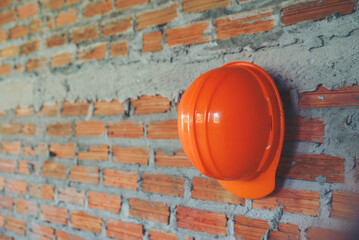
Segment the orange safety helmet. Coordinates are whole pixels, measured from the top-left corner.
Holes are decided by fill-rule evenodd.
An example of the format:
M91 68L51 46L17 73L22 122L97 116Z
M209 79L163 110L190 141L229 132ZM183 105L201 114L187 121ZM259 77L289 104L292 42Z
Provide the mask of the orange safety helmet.
M179 135L184 151L195 167L204 175L217 179L220 184L230 192L241 197L254 199L263 197L271 193L275 186L275 174L281 154L284 136L284 115L280 96L272 79L264 70L254 64L246 62L233 62L203 74L194 81L182 96L178 111L178 123Z

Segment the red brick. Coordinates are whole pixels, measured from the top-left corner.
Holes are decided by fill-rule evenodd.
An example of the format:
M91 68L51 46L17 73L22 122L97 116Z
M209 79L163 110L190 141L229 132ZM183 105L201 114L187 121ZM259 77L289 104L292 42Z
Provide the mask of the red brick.
M96 101L94 104L94 113L93 111L94 116L105 115L113 115L124 114L125 112L124 108L124 104L118 101L118 100L114 100L110 102L106 101Z
M170 120L168 121L163 121L151 122L153 123L147 125L147 138L150 139L177 139L179 138L178 133L177 120Z
M42 205L41 208L41 218L45 221L56 223L64 225L67 225L68 221L67 217L68 213L68 210L63 208L47 205Z
M17 167L17 173L19 174L30 175L28 174L37 175L35 176L39 175L40 168L39 167L39 163L37 162L31 162L23 160L21 161L19 161Z
M116 220L107 220L106 223L106 236L109 237L119 239L143 240L143 226L141 225L136 224L132 223L128 223Z
M209 31L205 31L210 28L208 27L210 26L209 22L199 22L201 23L196 23L192 24L182 27L174 29L167 29L166 32L167 47L169 47L179 45L192 45L197 44L206 43L210 41L210 39L208 35Z
M54 200L54 187L55 186L46 184L42 184L34 185L36 184L31 184L30 189L30 196L36 198L41 199Z
M0 3L0 9L2 9L8 7L12 2L12 0L2 0Z
M155 154L155 165L159 167L169 167L188 168L194 168L194 167L183 151L184 150L179 150L181 151L177 151L172 154L168 154L164 152L156 151Z
M102 26L102 36L111 36L119 34L127 31L131 29L132 25L132 20L131 18L127 18L125 19L118 20L112 21L107 23Z
M70 5L76 3L84 1L82 0L66 0L66 5Z
M8 46L8 47L1 49L0 56L2 58L9 58L16 57L18 54L19 50L18 46Z
M22 220L19 219L11 216L6 216L6 220L5 224L4 229L21 235L26 235L26 221Z
M107 45L105 42L104 44L102 44L92 48L92 49L84 51L79 51L78 53L78 57L79 61L85 61L98 60L102 60L105 58Z
M149 239L152 240L160 240L164 239L169 240L177 240L178 238L177 239L176 235L169 233L164 232L155 230L150 230L149 233Z
M85 230L97 233L101 233L102 223L102 219L99 217L95 217L86 213L78 211L72 211L71 214L71 227L74 228Z
M42 175L43 177L61 179L66 179L66 166L62 164L59 164L55 162L43 162L42 165Z
M38 6L37 2L33 2L26 5L23 5L17 8L18 20L31 17L37 15L38 11Z
M58 14L55 20L55 25L56 27L60 27L77 22L77 11L75 9L71 9L65 12L61 12L63 13Z
M340 107L359 106L359 86L347 86L334 90L329 90L324 87L320 85L317 90L310 92L305 92L300 94L300 108L304 109L307 108L315 108L336 107Z
M113 155L112 162L128 163L144 165L148 165L149 158L149 154L146 148L142 147L124 148L113 146Z
M70 159L74 158L75 154L75 143L59 144L54 143L49 145L49 149L50 155L51 157L62 158L70 158Z
M207 201L214 201L226 203L229 203L243 206L245 203L245 199L232 194L223 188L216 180L207 178L202 178L196 177L191 181L193 182L192 197L192 198L199 199Z
M30 234L32 238L40 240L52 240L54 236L55 232L55 231L53 228L47 227L40 225L36 224L32 224L31 228L31 232Z
M152 52L161 51L162 49L162 32L158 31L159 32L146 33L148 34L143 34L142 43L142 51L143 53L148 52Z
M164 25L175 19L177 16L177 4L173 4L173 5L167 8L156 11L150 12L145 13L139 16L138 17L137 24L138 22L137 28L138 30L142 30L146 28L151 26Z
M87 102L82 102L78 101L73 103L67 101L62 103L62 117L73 116L86 116L88 115L89 107L90 104Z
M71 136L72 132L72 124L70 123L62 123L58 122L56 123L48 124L47 127L47 135L50 136L56 137L65 136Z
M27 182L23 180L7 179L6 182L6 191L10 193L25 195L26 195L28 186Z
M42 0L41 3L47 10L54 10L62 8L64 4L64 0Z
M105 132L105 124L99 121L95 121L93 120L91 121L86 121L76 122L75 125L75 136L100 136L104 134Z
M337 191L333 191L333 195L331 217L336 218L352 221L354 221L356 216L358 216L359 212L359 195L357 194L353 194L342 192Z
M97 167L77 166L72 166L70 167L70 171L69 180L72 181L88 183L97 184L99 183L99 170Z
M34 40L30 41L21 45L20 48L20 54L23 55L27 55L36 52L40 47L41 40Z
M108 137L111 138L142 138L144 133L144 127L142 121L137 124L134 123L129 121L123 121L121 122L109 123L108 130Z
M15 142L1 142L1 153L7 154L16 155L20 154L21 150L21 143L17 141Z
M320 20L332 15L333 13L337 13L343 15L350 14L354 12L357 5L357 2L353 0L324 0L322 1L316 1L305 3L298 3L294 2L292 5L282 8L282 23L286 26L298 23L307 21Z
M20 134L21 130L21 124L19 123L9 123L7 124L2 124L1 127L1 134L2 136L11 135L15 135Z
M151 202L143 200L137 199L133 199L133 198L129 200L129 214L130 216L148 220L163 223L168 224L169 220L169 216L170 214L168 205L164 203Z
M109 146L107 145L101 145L97 146L90 146L88 150L89 151L82 152L78 152L78 160L83 160L100 161L104 161L108 160L109 150Z
M27 123L22 125L22 130L23 136L35 136L36 132L36 128L34 127L36 127L34 123Z
M231 2L231 0L183 0L182 5L182 11L186 13L193 12L198 12L211 10L220 8L224 8L228 7Z
M83 11L83 16L86 18L93 17L99 15L103 15L108 13L112 11L112 0L98 0L94 2L92 2L86 5Z
M331 240L348 239L353 239L352 236L349 235L349 233L340 232L327 229L316 228L310 227L307 231L307 240Z
M83 240L82 238L76 235L73 235L62 231L56 230L56 240Z
M75 188L69 187L65 187L63 188L59 188L58 191L58 200L61 201L78 205L84 205L86 197L85 192L84 190L76 190Z
M98 30L97 26L93 25L87 25L85 26L77 27L73 29L72 30L72 42L77 43L81 42L86 41L92 40L98 37Z
M0 30L0 42L3 42L7 40L7 31L3 29L4 30Z
M30 59L26 64L26 71L28 72L40 70L45 70L47 67L47 58L45 57L38 59Z
M134 99L130 99L131 107L135 109L134 113L138 115L146 114L163 113L168 112L170 109L170 102L168 98L163 97L160 95L152 96L142 95L142 96L135 100Z
M278 231L273 231L275 230L270 231L269 235L269 240L299 240L300 238L300 231L298 227L298 226L289 223L285 224L279 223L278 226Z
M120 171L112 169L104 169L103 172L103 185L108 186L122 188L136 191L137 189L137 183L138 179L137 172L128 172Z
M267 31L271 30L274 26L274 18L272 15L272 9L261 9L259 10L254 10L249 12L245 12L228 17L222 18L216 20L216 27L217 39L225 39L235 37L244 34L253 34Z
M36 113L37 116L44 117L56 117L58 114L58 104L54 104L56 105L43 105L41 109Z
M3 209L11 211L13 210L13 199L11 197L5 196L0 196L0 209Z
M173 177L159 174L151 174L143 173L142 178L143 179L142 186L142 190L144 191L157 193L176 196L183 197L184 193L184 178L177 177Z
M10 31L10 39L15 39L23 37L28 35L29 31L29 27L28 25L24 25L22 26L17 26L13 27Z
M277 175L286 178L302 179L303 180L316 181L317 176L325 176L327 182L333 182L344 183L344 160L338 157L334 157L326 155L314 155L298 154L290 155L284 154L281 158L277 172Z
M12 10L9 10L5 12L0 13L0 26L7 24L11 22L15 21L16 11L14 9L10 9Z
M294 141L296 141L320 142L320 143L324 142L325 129L325 125L323 124L323 120L319 118L311 118L307 120L303 117L292 117L285 120L286 124L285 131L285 140Z
M71 53L63 53L51 57L51 68L60 67L66 66L67 65L71 63L75 60L75 56Z
M115 9L118 10L122 10L136 6L141 5L148 3L149 3L150 0L130 0L132 1L124 0L115 0Z
M271 210L275 209L279 206L284 206L283 212L289 212L298 213L315 216L319 216L319 194L318 192L302 190L278 189L268 196L261 199L257 199L253 200L253 208L269 209Z
M1 65L0 66L0 76L6 76L10 74L12 70L12 69L11 65L7 64L3 64Z
M65 33L66 34L59 35L55 35L46 39L46 42L47 48L58 47L56 46L61 46L67 43L67 34Z
M0 172L14 173L15 167L15 162L13 160L1 159L0 160Z
M102 193L94 192L90 191L89 193L88 191L88 206L89 208L102 210L109 211L117 213L120 213L121 205L121 198L120 196L112 195L106 193Z
M268 222L263 220L257 219L250 219L246 217L242 216L235 216L234 221L234 225L235 237L238 238L249 240L254 240L261 239L261 236L264 235L269 227Z
M38 215L38 205L33 202L27 200L21 199L16 199L16 211L19 213L27 215L31 215L37 217Z
M116 43L111 43L110 48L110 55L114 57L127 56L129 51L127 42L114 42Z
M177 226L181 228L189 229L195 231L205 232L216 235L226 235L226 228L227 220L226 215L222 213L218 213L195 209L181 206L177 206Z

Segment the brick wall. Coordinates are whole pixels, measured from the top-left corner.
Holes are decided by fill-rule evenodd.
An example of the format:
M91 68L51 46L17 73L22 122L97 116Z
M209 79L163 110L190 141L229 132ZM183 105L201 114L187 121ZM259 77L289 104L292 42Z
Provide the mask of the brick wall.
M250 239L342 239L353 229L359 198L357 185L359 180L359 138L359 90L357 77L358 47L350 49L349 41L355 46L359 43L357 0L288 1L283 3L268 1L264 4L254 0L178 0L174 1L134 0L1 0L0 5L0 107L0 239ZM284 149L277 172L276 192L264 198L256 200L242 199L224 190L217 182L202 175L193 167L183 152L179 141L176 122L178 102L185 87L206 67L213 68L231 60L249 60L263 66L275 80L281 93L286 115L286 127ZM273 68L280 60L268 53L273 49L288 55L288 68ZM322 64L327 71L306 70L316 65L317 59L329 60ZM331 33L311 32L309 37L295 34L322 28ZM302 51L306 54L306 67L292 64L293 59L303 62ZM93 67L100 73L96 76L88 74ZM262 62L253 56L268 58L269 62ZM346 51L353 52L352 57L339 54ZM110 65L116 66L114 71L103 70ZM209 63L219 55L222 61ZM153 79L158 77L165 80L160 84ZM107 85L113 76L118 79ZM339 49L331 55L326 54Z

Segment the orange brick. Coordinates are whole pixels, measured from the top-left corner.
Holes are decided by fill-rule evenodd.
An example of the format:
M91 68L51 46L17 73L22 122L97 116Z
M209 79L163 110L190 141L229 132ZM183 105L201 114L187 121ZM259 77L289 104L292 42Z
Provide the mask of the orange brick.
M211 10L220 8L224 8L228 7L231 2L231 0L183 0L182 5L182 11L186 13L193 12L198 12Z
M62 164L59 164L55 162L43 162L42 165L42 175L43 177L61 179L66 179L66 166Z
M6 76L10 74L12 70L12 69L11 65L6 64L2 64L1 66L0 64L0 76Z
M166 30L166 34L167 46L169 47L179 45L189 45L206 43L210 41L208 34L210 32L206 31L209 27L210 26L209 22L199 22L201 23L196 23L188 25L187 26L174 29L168 29Z
M26 71L28 72L40 70L45 70L47 66L47 58L45 57L38 59L30 59L26 64Z
M141 225L136 224L132 223L128 223L117 220L107 220L106 223L106 236L109 237L119 239L143 240L143 226Z
M9 236L2 234L0 234L0 239L5 240L13 240L13 238Z
M76 235L73 235L62 231L56 230L56 240L83 240L82 238ZM71 0L69 1L73 1L75 0ZM83 0L79 0L81 1Z
M160 240L164 239L169 240L177 240L178 238L177 239L176 235L169 233L164 232L155 230L150 230L149 233L149 239L152 240Z
M38 215L38 205L33 202L22 199L16 199L16 211L19 213L27 215L31 215L37 217Z
M97 184L99 183L99 170L97 167L77 166L72 166L70 167L70 171L69 180L71 181L88 183Z
M82 152L78 152L78 160L85 160L100 161L104 161L108 160L109 150L109 146L107 145L101 145L97 146L90 146L88 150L89 151Z
M331 217L336 218L352 221L354 221L357 216L358 216L359 212L359 195L336 191L333 191L333 195Z
M235 216L234 221L234 225L235 237L238 238L249 240L254 240L261 239L262 235L266 234L267 230L268 228L269 230L269 225L267 221L258 219L250 219L246 217L242 216Z
M92 40L98 37L98 30L97 26L93 25L85 25L87 26L83 26L72 29L72 41L75 43Z
M15 169L15 161L11 160L4 159L0 159L0 172L14 173Z
M137 172L129 172L119 171L112 169L104 169L103 172L103 185L108 186L122 188L136 191L137 189L137 183L138 179Z
M181 206L177 206L177 225L178 227L192 230L196 231L205 232L212 234L219 235L226 235L226 228L227 220L226 215L222 213L218 213L195 209Z
M78 211L72 211L71 214L71 227L73 228L85 230L97 233L101 233L102 223L102 219L99 217L95 217L86 213Z
M47 144L45 143L39 143L41 144L37 144L35 147L31 146L24 146L24 156L35 156L46 157Z
M16 110L16 117L20 118L25 117L29 117L33 115L33 108L32 106L28 107L23 107L19 106Z
M2 58L10 58L14 57L18 55L19 50L18 46L11 46L1 49L0 56Z
M33 34L39 32L41 30L42 30L43 25L42 24L43 22L39 19L34 19L33 21L32 19L30 26L31 30L31 34L32 32Z
M53 143L49 145L49 149L50 155L51 157L62 158L70 158L70 159L74 158L75 154L75 145L74 143L60 144Z
M54 236L55 232L55 231L53 228L47 227L40 225L36 224L32 224L31 229L31 231L30 236L35 239L42 240L52 240Z
M353 239L352 236L348 233L340 232L327 229L315 228L310 227L307 231L307 240L330 240L349 239Z
M44 221L48 221L54 223L62 224L63 225L67 225L68 221L67 219L68 211L68 210L63 208L51 206L49 205L42 205L41 208L41 217Z
M77 11L75 9L71 9L65 12L61 12L63 13L58 14L55 20L55 25L56 27L60 27L77 22Z
M30 26L31 24L31 33L34 33L48 31L52 29L53 27L53 20L52 16L48 16L48 17L42 19L44 20L36 19L32 20Z
M284 239L293 240L299 240L300 238L300 231L298 227L298 226L289 223L285 224L279 223L278 226L278 231L273 231L275 230L270 231L269 236L269 240L286 240Z
M76 190L75 188L69 187L65 187L63 188L59 188L58 191L58 200L61 201L78 205L84 205L86 197L85 192L84 190Z
M88 114L90 104L87 102L82 102L78 101L74 103L68 102L66 101L62 103L62 114L61 112L62 117L73 116L87 116Z
M62 136L71 136L72 132L72 124L70 123L64 123L56 122L58 123L48 124L47 127L47 136L59 137Z
M12 0L2 0L0 3L0 9L2 9L8 7L12 2Z
M26 221L22 220L19 219L11 216L6 216L6 220L5 224L4 229L18 234L23 235L25 236L26 232Z
M64 1L62 0L42 0L41 2L44 7L48 10L54 10L62 8L64 4Z
M101 193L89 191L88 194L88 206L89 208L102 210L109 211L117 213L120 213L121 205L121 198L120 196L112 195L105 193Z
M118 101L118 100L114 100L110 102L104 101L96 101L94 104L94 113L93 111L94 116L105 115L113 115L124 114L125 112L124 108L124 104Z
M183 151L183 150L175 152L172 154L166 154L168 153L156 151L155 154L155 165L159 167L169 167L188 168L194 168L194 167Z
M27 55L35 52L39 49L41 41L42 40L33 40L31 41L30 41L21 45L20 48L20 54L23 55Z
M279 206L284 206L283 212L289 212L298 213L315 216L319 216L319 194L318 192L302 190L278 189L268 196L261 199L257 199L253 200L253 208L271 209L271 210L275 209Z
M71 63L75 60L75 56L71 53L63 53L51 57L51 68L60 67L65 66Z
M129 199L129 214L130 216L148 220L163 223L168 224L169 220L169 216L170 214L168 205L164 203L151 202L143 200L137 199L132 199Z
M138 115L146 114L163 113L168 112L170 109L170 103L169 99L160 95L152 96L142 95L144 96L142 96L135 100L134 99L130 99L131 107L135 108L135 109L134 113Z
M115 9L118 10L122 10L136 6L141 5L148 3L149 3L150 0L130 0L132 1L124 0L115 0Z
M86 121L76 122L75 125L75 136L100 136L104 134L105 132L105 124L101 122L92 120L93 121Z
M7 154L16 155L20 154L21 150L21 143L18 141L14 142L1 142L1 153Z
M177 4L173 4L173 5L167 8L161 10L150 12L145 13L139 16L138 17L137 24L138 22L137 28L138 30L142 30L146 28L151 26L164 25L175 19L177 16Z
M178 133L177 120L170 120L168 121L163 121L151 122L153 123L147 125L147 138L150 139L177 139L179 138Z
M19 174L30 175L28 174L38 175L39 173L39 167L37 162L31 162L23 160L21 161L19 161L17 167L17 173Z
M70 5L76 3L84 1L82 0L66 0L66 5Z
M28 186L27 182L23 180L7 179L6 182L6 191L10 193L25 195L26 195Z
M128 53L129 51L127 42L114 42L116 43L111 43L110 48L110 55L114 57L118 57L128 55Z
M154 32L146 34L143 34L142 43L142 51L143 53L148 52L152 52L161 51L162 49L162 32L158 31L159 32Z
M0 42L3 42L7 40L7 31L5 30L0 30Z
M286 123L285 132L285 140L294 141L299 141L320 142L324 142L325 129L325 125L323 124L323 120L319 118L311 118L307 120L303 117L293 117L289 118L284 119Z
M144 131L144 127L142 122L136 124L132 122L128 121L123 121L121 122L109 123L108 130L108 137L113 138L139 138L143 137Z
M128 31L132 26L132 19L130 18L126 18L128 19L124 19L112 21L107 23L102 26L102 36L111 36L115 35Z
M0 118L4 117L6 114L6 112L2 111L0 111Z
M113 156L112 161L115 162L126 163L130 163L144 165L148 165L149 158L149 154L146 148L140 147L126 148L122 148L114 146L113 147Z
M50 37L46 39L46 44L48 48L57 47L57 46L61 46L67 43L67 35L66 33L58 36L57 35Z
M0 26L7 24L11 22L15 21L16 11L14 9L10 9L12 10L9 10L5 12L0 13Z
M228 17L222 18L216 20L216 25L217 39L225 39L235 37L244 34L253 34L267 31L271 30L274 26L274 18L272 14L272 9L259 9L248 12L245 12Z
M6 124L2 124L1 126L1 130L0 131L2 136L11 135L15 135L20 134L21 130L21 124L19 123L10 123Z
M23 136L35 136L36 132L36 127L34 123L25 123L27 124L23 124L22 129Z
M19 20L31 17L37 15L38 11L38 6L37 2L33 2L26 5L23 5L17 8L18 20Z
M53 117L57 116L58 112L58 104L54 104L56 105L43 105L40 110L36 113L37 116L46 117Z
M93 17L99 15L103 15L108 13L112 11L112 1L110 0L96 0L98 1L92 2L86 5L83 11L83 16L86 18Z
M301 22L317 20L323 19L335 13L342 15L350 14L354 12L358 2L351 0L324 0L322 1L314 1L306 3L295 2L291 5L287 7L282 8L282 23L286 26L299 23Z
M35 198L51 200L54 200L54 186L46 184L38 184L40 185L31 184L30 189L30 196Z
M7 196L0 196L0 209L3 209L11 211L13 210L13 202L14 202L12 198Z
M1 191L4 190L5 182L4 183L5 179L2 177L0 177L0 189Z
M28 25L25 25L21 26L16 26L10 30L10 39L15 39L23 37L28 35L29 31L29 27Z
M178 177L174 177L158 174L151 174L143 173L142 178L143 179L142 186L142 190L144 191L157 193L176 196L183 197L184 193L184 178Z
M78 57L79 61L85 61L98 60L102 60L105 58L107 45L106 43L99 45L89 50L83 51L79 51L78 53Z

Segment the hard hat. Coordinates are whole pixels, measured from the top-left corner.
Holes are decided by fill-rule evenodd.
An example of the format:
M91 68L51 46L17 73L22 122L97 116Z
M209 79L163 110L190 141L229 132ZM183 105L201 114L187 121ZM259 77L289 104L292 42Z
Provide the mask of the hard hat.
M275 174L280 157L284 136L284 115L280 96L272 79L264 70L254 64L246 62L233 62L205 73L196 79L183 94L178 110L178 121L179 137L185 153L196 168L204 175L217 179L220 184L230 192L241 197L254 199L263 197L271 193L275 186Z

